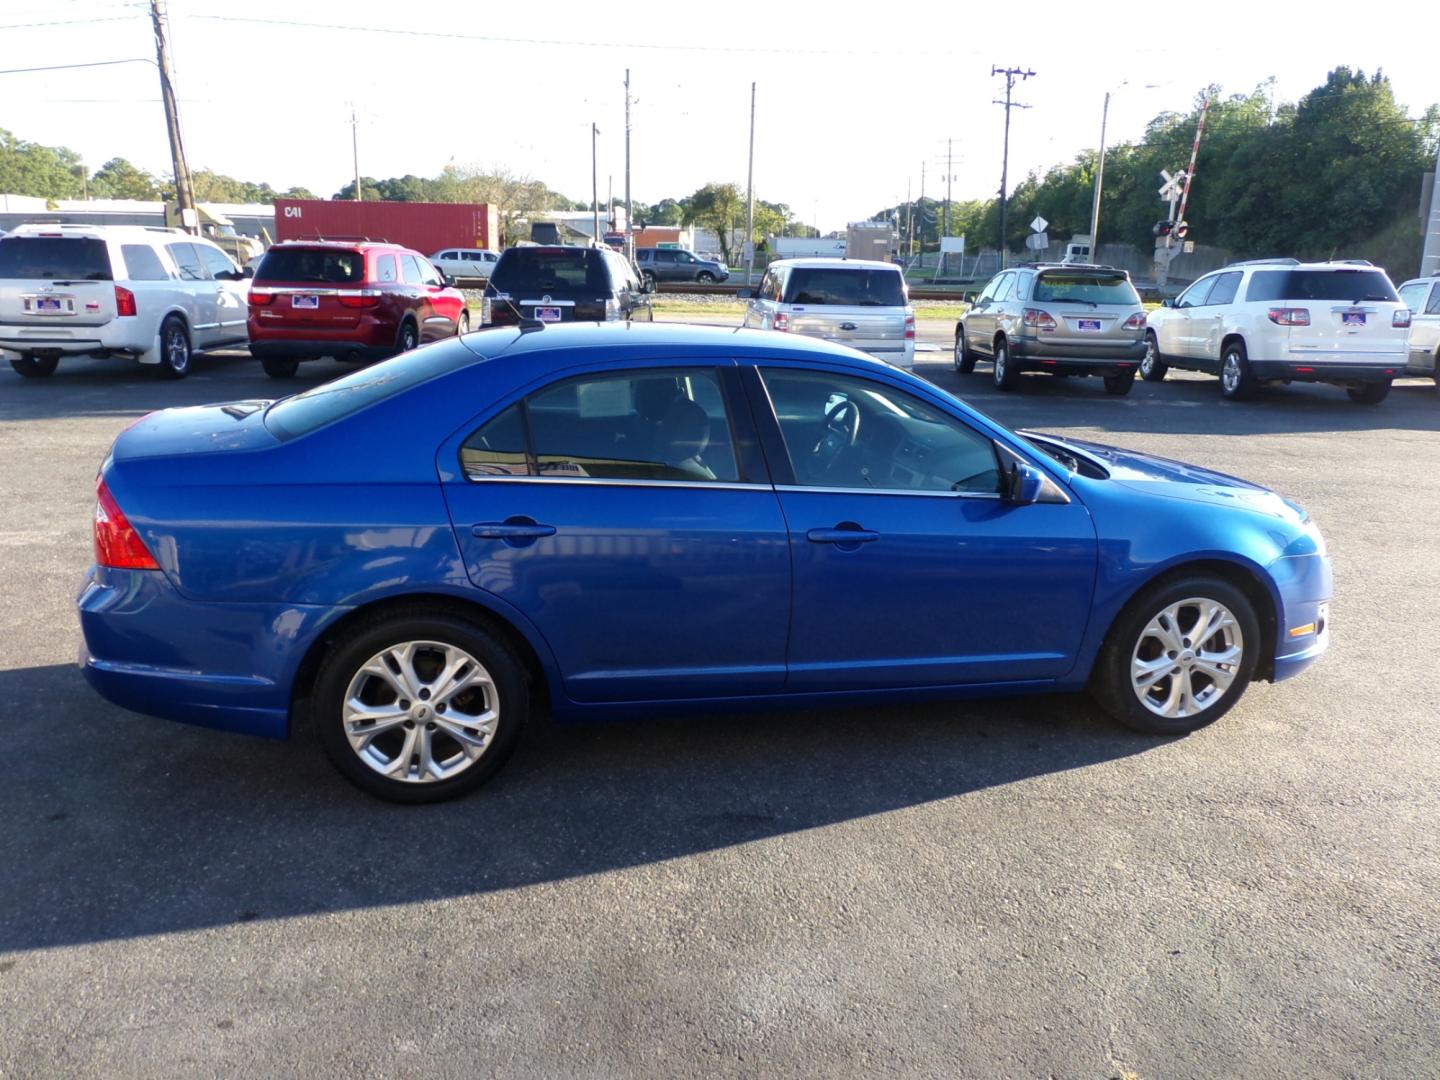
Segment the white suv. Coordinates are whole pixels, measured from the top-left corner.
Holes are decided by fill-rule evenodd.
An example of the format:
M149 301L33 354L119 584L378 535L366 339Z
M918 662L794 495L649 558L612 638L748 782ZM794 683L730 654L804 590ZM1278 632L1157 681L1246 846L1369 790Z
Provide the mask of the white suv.
M216 244L177 230L149 226L21 225L0 241L0 349L20 376L39 377L53 374L62 356L126 357L157 366L166 377L181 378L188 373L192 353L247 342L247 277Z
M1323 382L1345 387L1352 401L1373 405L1386 398L1393 378L1404 375L1410 314L1384 271L1364 261L1301 263L1291 258L1239 262L1201 278L1172 301L1147 316L1146 353L1139 372L1147 381L1160 381L1170 366L1220 375L1220 391L1226 399L1246 399L1265 381Z
M1433 377L1440 386L1440 274L1408 281L1401 285L1398 290L1401 302L1406 304L1412 314L1408 344L1407 374Z

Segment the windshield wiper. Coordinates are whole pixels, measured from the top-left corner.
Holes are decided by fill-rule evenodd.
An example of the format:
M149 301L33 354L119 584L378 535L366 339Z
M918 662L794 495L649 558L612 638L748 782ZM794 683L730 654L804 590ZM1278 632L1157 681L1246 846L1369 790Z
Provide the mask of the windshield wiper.
M1366 295L1351 302L1356 304L1371 301L1388 302L1392 298L1381 295Z
M1088 304L1092 307L1098 307L1098 303L1092 300L1082 298L1065 296L1063 297L1055 297L1047 302L1064 303L1083 303Z

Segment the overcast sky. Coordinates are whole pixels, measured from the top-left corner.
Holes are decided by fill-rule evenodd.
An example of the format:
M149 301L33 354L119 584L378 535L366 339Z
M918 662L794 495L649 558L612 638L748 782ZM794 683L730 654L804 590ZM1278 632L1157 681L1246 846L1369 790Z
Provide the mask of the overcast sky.
M1109 142L1135 138L1160 110L1186 110L1207 83L1244 93L1273 76L1277 102L1297 99L1339 64L1388 73L1412 117L1440 95L1434 55L1440 16L1431 0L1408 0L1376 7L1276 4L1214 0L1198 5L1081 5L1034 0L1022 5L672 2L489 4L459 0L222 3L218 0L170 0L177 83L190 166L329 196L352 178L350 105L357 111L361 171L367 176L435 175L446 163L496 165L543 180L574 199L590 195L590 122L599 123L600 194L624 192L624 70L633 78L632 190L637 201L684 196L709 180L745 182L751 81L758 83L755 165L756 196L790 204L800 218L828 230L919 193L923 163L927 194L944 196L948 136L954 139L953 197L989 197L999 184L1004 109L991 103L1005 91L991 65L1034 69L1014 97L1032 107L1012 113L1011 179L1097 146L1104 93L1128 79L1111 100ZM72 147L94 168L115 155L168 174L169 154L153 65L0 76L0 125L23 139ZM154 56L146 4L121 0L0 0L0 69Z

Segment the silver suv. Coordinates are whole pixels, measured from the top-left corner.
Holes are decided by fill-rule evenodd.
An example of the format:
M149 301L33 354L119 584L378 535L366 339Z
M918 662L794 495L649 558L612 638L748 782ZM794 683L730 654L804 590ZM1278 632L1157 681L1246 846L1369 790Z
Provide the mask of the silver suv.
M741 289L737 297L748 300L744 326L815 336L852 347L905 368L914 367L915 319L902 269L894 264L875 261L815 258L772 261L756 294Z
M1120 395L1129 393L1145 350L1145 310L1126 271L1104 265L1040 264L1005 270L991 280L955 329L954 366L960 373L972 373L978 358L993 361L993 383L1003 391L1018 390L1020 374L1027 370L1059 375L1101 375L1107 392Z
M1432 377L1440 386L1440 274L1428 277L1413 279L1402 284L1398 290L1400 301L1406 305L1411 314L1408 342L1408 357L1405 374Z

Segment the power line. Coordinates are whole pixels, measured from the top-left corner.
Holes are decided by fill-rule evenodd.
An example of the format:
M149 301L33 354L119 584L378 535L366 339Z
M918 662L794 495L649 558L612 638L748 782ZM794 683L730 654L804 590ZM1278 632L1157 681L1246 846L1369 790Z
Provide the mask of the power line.
M65 27L74 29L77 19L69 20L58 20L20 24L0 24L0 30L14 30L30 28ZM143 16L135 14L122 16L111 16L85 19L86 25L121 21L131 21Z

